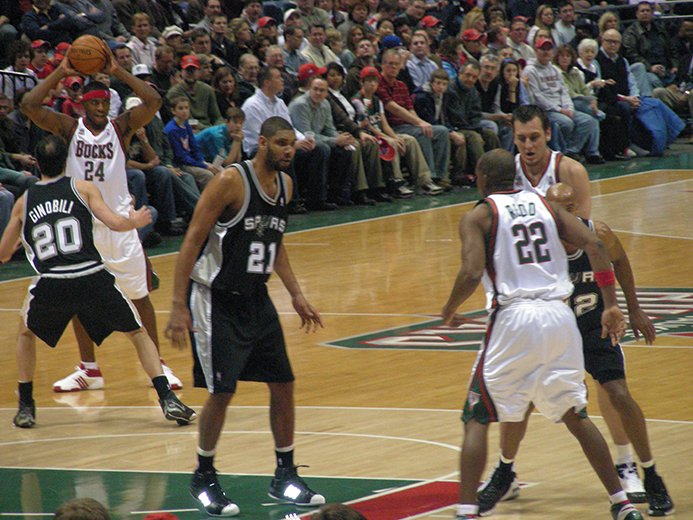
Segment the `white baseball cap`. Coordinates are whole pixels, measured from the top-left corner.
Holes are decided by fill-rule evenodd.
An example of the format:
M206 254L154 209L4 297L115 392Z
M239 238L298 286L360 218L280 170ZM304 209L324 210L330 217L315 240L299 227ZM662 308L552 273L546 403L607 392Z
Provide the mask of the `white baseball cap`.
M125 103L125 110L130 110L144 103L142 101L139 97L133 96L128 98L127 99Z
M151 69L150 68L147 64L137 64L133 66L132 71L132 75L136 76L145 75L151 75L152 73Z

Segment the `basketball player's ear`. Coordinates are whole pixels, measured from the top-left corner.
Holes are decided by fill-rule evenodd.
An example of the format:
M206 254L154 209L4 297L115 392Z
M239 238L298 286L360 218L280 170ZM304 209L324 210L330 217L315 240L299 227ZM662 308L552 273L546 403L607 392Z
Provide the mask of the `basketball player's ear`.
M265 147L267 144L267 140L265 136L260 135L259 137L258 144L258 149L261 147Z

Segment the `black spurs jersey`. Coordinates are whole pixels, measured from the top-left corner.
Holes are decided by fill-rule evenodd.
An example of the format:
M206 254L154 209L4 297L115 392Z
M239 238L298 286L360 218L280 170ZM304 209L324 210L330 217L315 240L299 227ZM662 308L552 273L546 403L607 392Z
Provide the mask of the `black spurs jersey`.
M194 281L217 290L246 295L254 294L265 285L272 272L286 226L288 217L286 188L283 173L278 173L276 180L277 187L275 195L272 199L263 191L250 160L234 165L240 173L244 183L244 200L240 211L228 222L216 222L209 234L204 250L194 266L191 277Z
M73 178L61 177L54 181L39 182L27 190L25 197L25 211L22 238L28 259L37 273L48 277L67 278L89 274L103 268L101 258L93 242L92 229L93 214L78 192Z
M601 317L604 307L600 290L594 277L594 273L587 254L583 250L579 250L568 255L569 265L569 274L574 286L574 290L570 299L570 303L577 319L578 326L582 334L593 329L601 329ZM594 232L594 225L592 220L579 219Z

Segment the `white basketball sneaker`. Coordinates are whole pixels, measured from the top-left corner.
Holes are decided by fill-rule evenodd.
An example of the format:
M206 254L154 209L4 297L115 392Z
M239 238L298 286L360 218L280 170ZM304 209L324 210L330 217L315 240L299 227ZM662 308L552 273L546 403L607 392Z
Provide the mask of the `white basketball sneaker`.
M165 375L168 381L169 385L172 390L178 390L183 388L183 384L181 380L174 374L171 368L167 366L163 360L161 360L161 364Z
M621 485L631 503L645 503L647 500L646 493L642 481L639 476L636 463L631 461L626 463L616 465L616 468Z
M83 363L76 367L74 372L65 378L55 382L53 385L53 392L72 392L86 390L96 390L104 388L104 380L100 369L88 369L84 368Z

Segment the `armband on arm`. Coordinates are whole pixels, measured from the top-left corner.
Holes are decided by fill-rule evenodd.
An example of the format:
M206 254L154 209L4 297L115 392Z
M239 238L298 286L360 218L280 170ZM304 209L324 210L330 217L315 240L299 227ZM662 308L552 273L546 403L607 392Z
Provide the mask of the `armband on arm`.
M613 270L608 270L604 271L594 272L594 277L599 288L603 287L615 285L615 276Z

